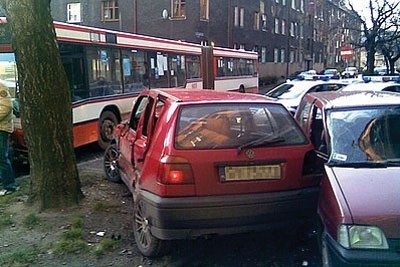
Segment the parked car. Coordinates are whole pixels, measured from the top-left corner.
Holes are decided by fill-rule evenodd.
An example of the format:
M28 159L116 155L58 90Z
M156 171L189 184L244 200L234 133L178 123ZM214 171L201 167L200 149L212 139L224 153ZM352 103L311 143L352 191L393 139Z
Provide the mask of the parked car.
M349 85L339 90L344 91L363 91L367 90L376 91L388 91L393 92L400 93L400 83L398 82L391 81L387 82L374 82L370 81L372 82L362 82L349 84Z
M328 79L328 81L319 80L315 81L308 81L304 80L300 81L289 81L281 84L272 89L264 95L272 98L277 99L278 102L283 104L292 114L294 114L301 100L304 95L311 92L334 91L338 90L343 87L347 85L347 84L337 80L333 81Z
M315 217L320 178L313 173L313 147L288 111L280 104L261 95L203 90L167 89L144 90L136 100L131 115L130 121L125 121L116 127L114 140L105 152L104 166L108 179L115 182L123 181L132 193L134 200L134 234L137 246L141 253L147 256L156 256L168 246L169 240L254 231L307 221Z
M358 76L358 69L355 67L346 67L344 71L341 74L342 77L345 78L354 78Z
M325 70L324 70L322 75L324 75L332 79L340 79L341 77L340 72L336 69L327 69Z
M375 67L374 70L374 74L376 74L382 76L386 74L387 72L387 68L385 67Z
M349 91L314 93L305 95L295 116L300 125L312 141L317 155L316 164L316 169L322 172L321 189L318 207L319 221L319 240L322 256L322 266L400 266L400 196L399 192L400 184L400 95L395 93L366 91L361 92Z

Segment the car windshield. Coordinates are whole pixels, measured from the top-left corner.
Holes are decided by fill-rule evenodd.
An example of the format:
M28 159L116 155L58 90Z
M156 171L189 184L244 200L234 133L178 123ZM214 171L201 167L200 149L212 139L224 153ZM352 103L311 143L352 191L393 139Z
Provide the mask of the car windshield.
M246 103L240 104L237 103L233 104L202 104L183 106L180 112L176 130L175 141L175 147L178 149L204 149L227 148L236 148L238 152L247 147L300 145L307 144L306 138L291 116L284 107L278 104L252 104Z
M272 90L266 94L266 96L275 98L286 99L295 99L301 96L303 92L308 89L306 87L302 87L294 86L293 84L289 84L285 83L280 85Z
M399 165L400 159L400 106L387 106L385 107L368 107L361 109L330 111L327 116L328 128L329 135L331 139L331 151L328 164L332 165L347 166L352 167L363 166L380 167L382 162L386 167L388 163Z
M326 70L325 69L324 74L336 74L337 72L338 71L331 69L333 70L328 70L330 69Z

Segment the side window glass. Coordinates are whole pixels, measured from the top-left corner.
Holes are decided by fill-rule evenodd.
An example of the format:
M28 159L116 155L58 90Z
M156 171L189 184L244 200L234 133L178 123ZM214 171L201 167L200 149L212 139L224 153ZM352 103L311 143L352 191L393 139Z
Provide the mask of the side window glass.
M147 136L149 135L149 131L153 128L150 126L151 120L151 116L153 108L154 102L155 102L154 99L149 97L148 100L148 102L145 108L144 113L143 126L142 130L142 134L143 136Z
M310 129L310 139L316 150L324 154L327 154L327 144L325 138L324 128L321 110L317 107L315 105L312 109L312 113Z
M309 115L312 104L312 103L307 101L303 101L300 105L299 110L300 111L298 120L300 127L304 130L308 129L307 128L308 117Z
M148 102L148 97L145 96L138 99L135 104L131 114L130 125L131 129L132 129L136 131L138 126L141 115L143 112Z

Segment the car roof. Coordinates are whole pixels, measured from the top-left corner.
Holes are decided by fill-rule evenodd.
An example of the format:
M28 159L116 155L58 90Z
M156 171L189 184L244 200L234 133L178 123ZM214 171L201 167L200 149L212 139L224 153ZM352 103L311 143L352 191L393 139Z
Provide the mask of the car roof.
M379 91L337 91L335 92L325 92L311 93L306 95L305 97L309 98L312 102L316 100L322 103L325 109L342 108L350 108L366 106L393 105L400 105L400 94L395 93L391 92Z
M345 87L342 88L341 91L361 90L367 90L380 91L390 86L400 86L400 83L394 82L370 82L364 83L366 82L362 82L358 83L354 83L350 84Z
M155 95L162 95L167 98L171 99L171 101L178 102L200 102L205 101L240 102L251 102L258 101L276 103L274 99L269 98L262 95L246 93L230 92L210 90L200 89L193 89L171 88L166 89L153 89L144 91L144 94Z

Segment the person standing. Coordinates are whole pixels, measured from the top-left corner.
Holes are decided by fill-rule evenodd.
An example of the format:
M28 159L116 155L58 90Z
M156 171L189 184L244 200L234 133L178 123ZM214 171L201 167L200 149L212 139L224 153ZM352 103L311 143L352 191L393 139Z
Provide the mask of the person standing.
M9 139L10 135L13 131L14 127L13 122L13 113L12 100L9 92L8 87L1 83L0 84L0 180L2 184L4 189L0 194L3 195L14 191L18 189L17 185L15 181L15 175L11 163L9 156Z

